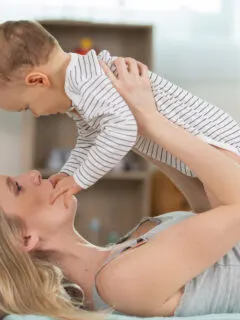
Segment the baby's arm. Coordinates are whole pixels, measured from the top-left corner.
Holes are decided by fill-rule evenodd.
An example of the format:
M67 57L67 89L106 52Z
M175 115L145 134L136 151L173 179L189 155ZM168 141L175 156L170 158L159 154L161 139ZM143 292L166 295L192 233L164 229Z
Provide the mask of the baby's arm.
M64 194L64 203L66 207L67 207L72 195L78 193L82 188L77 184L72 176L79 166L84 160L87 155L89 149L92 145L93 141L92 141L86 137L81 136L81 134L78 134L77 142L74 149L72 150L67 162L66 162L64 166L59 173L50 177L50 180L54 188L50 196L50 203L53 203L60 195ZM79 132L78 126L79 122L77 122L77 128Z
M86 154L83 161L79 164L73 175L75 181L81 188L85 189L91 186L114 167L132 148L136 142L137 132L137 127L136 122L131 113L125 113L121 116L109 108L108 114L101 118L101 131L96 137L93 145L86 150ZM78 149L74 153L79 152Z
M68 160L61 170L61 172L73 177L65 179L61 183L60 189L58 184L58 187L52 198L51 202L54 202L59 195L65 192L76 183L80 188L79 190L75 188L76 192L89 187L92 185L115 166L132 148L135 143L137 135L137 126L134 118L130 111L125 110L121 116L112 110L111 112L109 109L106 115L100 119L101 123L101 132L94 138L85 136L80 133L82 128L81 123L77 122L77 127L79 126L77 143L75 147L72 151Z
M71 157L68 164L63 169L66 173L65 169L69 170L72 165L74 172L73 177L75 181L81 188L86 189L95 183L115 166L132 148L135 144L137 136L137 125L134 117L127 104L115 88L100 66L99 60L103 60L110 66L112 70L116 69L113 63L113 59L107 51L103 51L98 57L92 52L80 58L91 70L91 75L82 82L78 89L74 103L81 119L77 124L79 128L79 132L82 136L86 137L93 143L83 150L83 145L77 145L72 153L75 157L73 161ZM84 155L76 168L75 158L79 159L78 154L84 150ZM87 64L89 59L92 64Z
M98 180L113 168L132 148L136 142L137 134L137 125L135 119L126 103L112 84L101 68L98 60L103 60L111 64L113 60L109 53L105 51L97 57L94 51L90 51L86 56L78 56L76 62L76 67L72 71L71 83L66 88L71 98L76 111L79 115L76 118L72 112L72 116L76 121L78 132L78 141L67 162L64 166L61 171L69 175L57 184L50 201L53 202L61 194L66 193L70 194L74 194L93 185ZM112 63L112 70L115 68ZM73 84L72 79L76 80ZM86 73L82 73L83 69Z
M78 129L78 133L77 140L76 144L74 148L71 152L69 157L67 161L61 170L62 173L65 173L71 176L74 174L74 173L83 162L87 155L88 151L92 145L93 141L81 135ZM77 121L76 126L77 130L79 125Z

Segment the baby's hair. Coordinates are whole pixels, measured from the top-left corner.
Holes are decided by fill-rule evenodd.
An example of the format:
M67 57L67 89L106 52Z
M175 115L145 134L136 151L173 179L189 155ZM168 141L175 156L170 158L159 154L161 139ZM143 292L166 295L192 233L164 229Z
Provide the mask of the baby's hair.
M3 85L13 80L23 68L29 67L30 68L47 62L52 51L57 44L57 40L37 22L29 21L6 21L0 25L0 84Z

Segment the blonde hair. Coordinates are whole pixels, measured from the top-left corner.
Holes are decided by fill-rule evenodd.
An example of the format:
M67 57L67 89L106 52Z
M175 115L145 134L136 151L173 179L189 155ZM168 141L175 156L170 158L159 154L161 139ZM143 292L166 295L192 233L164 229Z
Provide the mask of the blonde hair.
M63 279L63 275L60 269L41 257L35 252L29 253L23 249L23 237L24 225L21 219L10 217L0 210L0 302L0 310L5 313L10 314L33 314L47 316L60 319L103 319L103 314L85 311L78 308L71 300L64 289L62 283Z
M58 43L56 39L46 30L41 25L36 22L22 20L24 21L7 21L1 24L0 25L0 80L2 85L13 80L13 78L17 76L19 72L22 68L37 66L48 62L49 57L54 48Z

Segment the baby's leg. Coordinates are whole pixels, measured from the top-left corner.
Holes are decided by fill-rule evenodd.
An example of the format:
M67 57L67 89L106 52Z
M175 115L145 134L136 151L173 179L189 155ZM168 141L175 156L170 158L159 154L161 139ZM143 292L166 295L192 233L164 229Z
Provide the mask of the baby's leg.
M184 175L175 169L167 165L160 163L155 163L159 168L179 189L183 193L187 200L192 210L196 213L200 213L210 209L210 208L214 208L222 205L221 201L215 197L209 189L202 184L200 180L196 178L192 178ZM226 150L213 146L215 148L227 156L231 158L240 165L240 156L230 151Z
M162 163L159 163L158 166L161 172L165 174L175 185L182 193L185 197L191 208L194 213L200 213L209 210L211 207L206 193L203 185L199 179L190 177L183 174L174 168Z
M204 186L204 189L206 194L211 207L211 208L215 208L221 205L221 201L218 200L207 187Z
M211 208L205 191L203 185L199 179L190 177L183 174L174 168L167 165L161 162L154 160L150 157L144 156L145 159L156 165L159 170L169 178L182 193L185 197L191 208L193 212L198 213L206 211ZM137 151L134 152L138 153Z
M218 207L218 206L222 205L221 201L215 197L212 193L208 188L204 186L204 189L208 198L210 204L212 208ZM217 149L223 153L227 156L231 158L236 162L239 164L240 164L240 156L239 156L234 153L233 153L230 151L218 148L214 146Z

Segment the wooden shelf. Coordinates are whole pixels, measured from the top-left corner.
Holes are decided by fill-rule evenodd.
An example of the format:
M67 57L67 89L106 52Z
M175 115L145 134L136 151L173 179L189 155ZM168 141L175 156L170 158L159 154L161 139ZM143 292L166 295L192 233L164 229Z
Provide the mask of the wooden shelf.
M79 193L77 197L79 203L77 210L75 225L77 230L89 241L101 246L107 243L109 234L113 232L122 236L138 223L142 217L150 215L150 172L147 162L141 157L130 152L127 156L126 168L134 168L140 171L125 171L121 172L111 171L90 188ZM132 57L143 62L151 68L152 58L152 25L110 24L63 20L46 20L40 22L58 41L65 52L73 51L79 47L81 39L86 37L92 39L94 48L98 50L107 49L112 56ZM57 171L47 169L52 150L71 150L75 145L77 134L76 127L73 121L65 115L53 115L36 119L27 111L24 115L24 126L22 149L22 161L24 170L39 168L44 178L48 178ZM101 229L97 235L91 228L92 221L96 219L100 221Z
M118 28L125 29L123 28L130 29L145 29L150 30L152 29L152 25L148 24L140 24L120 23L106 23L86 21L81 21L65 19L60 19L49 20L45 19L43 20L39 20L38 22L43 25L51 26L51 25L59 27L60 26L70 26L83 27L104 28L109 28L118 29Z
M96 23L81 21L59 20L44 20L39 21L49 32L55 36L65 51L72 51L80 45L80 39L86 37L92 39L94 47L100 50L107 49L112 56L119 56L132 57L146 64L151 68L152 58L152 31L153 29L151 25L120 24Z

